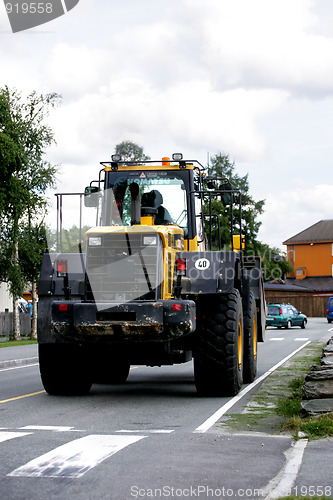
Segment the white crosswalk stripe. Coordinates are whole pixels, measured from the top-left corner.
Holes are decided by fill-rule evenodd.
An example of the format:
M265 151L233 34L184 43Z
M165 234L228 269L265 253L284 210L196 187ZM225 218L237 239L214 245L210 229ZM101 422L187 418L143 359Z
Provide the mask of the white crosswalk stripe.
M70 426L49 426L33 425L30 425L22 427L19 429L26 430L35 430L39 431L40 430L44 431L65 432L80 432L80 430L76 430L74 427Z
M29 432L10 432L0 431L0 442L2 442L16 438L25 436L33 433Z
M284 341L285 339L285 337L272 337L267 340L271 341ZM295 340L293 341L307 341L308 339L308 337L298 337L293 339Z
M148 436L143 435L88 435L88 436L72 441L34 459L11 472L8 476L31 477L55 477L78 478L107 458L124 448Z

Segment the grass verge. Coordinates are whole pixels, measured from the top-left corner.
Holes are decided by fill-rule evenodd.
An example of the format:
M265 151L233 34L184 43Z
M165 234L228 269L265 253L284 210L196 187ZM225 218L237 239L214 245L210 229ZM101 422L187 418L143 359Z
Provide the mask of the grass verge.
M291 431L296 437L300 437L299 433L300 433L309 439L316 439L333 436L333 414L326 414L315 416L302 417L300 414L300 407L302 399L302 387L304 383L304 376L293 379L289 384L290 394L278 401L276 409L277 413L286 418L282 425L282 430ZM314 360L315 364L319 364L319 360Z
M21 346L26 345L33 344L37 344L37 340L32 340L26 339L28 340L20 340L16 341L12 340L1 342L0 343L0 348L7 347Z
M256 392L246 402L241 413L225 415L220 422L222 429L228 432L263 432L272 434L285 433L292 434L294 438L307 437L309 440L333 436L333 414L316 417L301 417L300 410L300 405L302 397L302 388L306 374L310 371L311 365L320 363L323 348L325 344L317 342L310 344L265 379Z

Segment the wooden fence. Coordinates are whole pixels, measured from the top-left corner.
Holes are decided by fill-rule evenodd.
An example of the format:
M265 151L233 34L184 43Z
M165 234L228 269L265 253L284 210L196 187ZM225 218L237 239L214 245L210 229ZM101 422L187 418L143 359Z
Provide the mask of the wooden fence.
M265 294L267 303L290 303L300 311L305 314L309 317L326 317L326 310L329 296L322 296L312 295L311 293L305 294L282 293L277 291L268 291L266 290Z
M5 313L0 313L0 335L5 335L3 336L9 337L13 332L12 324L13 320L13 313L7 312L3 312ZM19 318L20 316L20 332L22 336L29 336L31 333L31 316L28 314L20 313Z

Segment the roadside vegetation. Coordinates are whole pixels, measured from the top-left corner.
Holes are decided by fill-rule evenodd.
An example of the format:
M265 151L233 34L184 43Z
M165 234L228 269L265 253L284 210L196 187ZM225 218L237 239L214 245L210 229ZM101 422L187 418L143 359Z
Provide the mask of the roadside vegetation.
M297 437L305 437L313 439L333 436L333 414L322 415L315 417L302 417L300 414L300 406L302 398L302 387L304 383L304 377L300 377L300 378L292 380L289 385L289 389L291 390L291 394L284 399L280 400L277 405L277 413L287 418L287 419L282 426L282 430L291 431Z
M11 340L0 342L0 348L9 347L14 347L32 344L37 344L37 340L31 339L32 340L27 339L25 340Z
M283 432L291 433L295 439L305 437L310 440L333 436L333 415L329 414L316 417L302 417L300 410L300 406L302 398L302 388L306 374L310 371L312 364L319 364L324 344L319 342L310 344L270 375L261 385L256 393L246 401L242 413L226 415L220 422L223 429L228 432L237 431L263 432L274 433Z
M15 340L20 340L19 300L29 282L31 288L33 312L32 319L32 332L36 339L37 285L40 267L43 255L46 250L46 240L44 220L47 209L47 200L45 196L47 189L55 187L56 181L57 166L49 163L45 158L45 150L55 142L53 132L46 122L50 110L60 104L61 96L55 93L40 95L34 91L26 97L16 90L5 86L0 88L0 214L1 218L0 235L0 281L8 283L10 293L13 298L13 333Z

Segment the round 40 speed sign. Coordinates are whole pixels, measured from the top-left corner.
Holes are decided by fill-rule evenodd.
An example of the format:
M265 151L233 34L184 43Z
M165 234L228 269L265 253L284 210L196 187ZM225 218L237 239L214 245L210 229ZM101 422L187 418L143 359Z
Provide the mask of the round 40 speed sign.
M210 266L210 261L206 258L200 258L196 260L195 264L195 268L203 271L209 268Z

